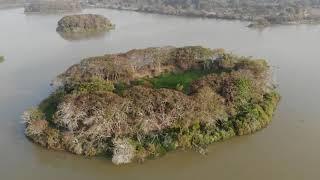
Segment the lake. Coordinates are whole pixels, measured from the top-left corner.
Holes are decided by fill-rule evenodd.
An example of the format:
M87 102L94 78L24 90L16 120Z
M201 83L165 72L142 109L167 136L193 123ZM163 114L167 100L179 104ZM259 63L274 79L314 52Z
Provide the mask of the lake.
M318 179L320 175L319 167L320 159L320 119L320 49L320 25L305 25L277 26L260 30L246 28L249 22L230 21L196 18L188 18L103 9L88 9L82 13L95 13L104 15L117 25L114 31L91 37L82 38L66 37L59 35L55 30L57 22L63 15L25 15L22 8L18 9L0 10L0 55L5 56L5 61L0 64L0 179L7 180L55 180L59 179L80 180L95 179L93 180L112 179L151 180L178 179L190 180L197 179L234 179L245 180L252 179L267 180L274 179L289 180ZM212 48L223 48L236 54L244 55L267 59L274 67L274 77L279 86L282 99L273 121L270 126L252 135L233 138L224 142L212 144L209 148L209 154L204 156L192 151L170 153L162 158L154 160L149 160L142 164L133 163L125 166L114 166L109 159L101 158L87 158L66 153L47 150L32 143L24 136L24 126L21 119L22 112L31 106L35 106L51 92L50 82L60 73L75 63L86 57L126 51L135 48L142 48L167 45L179 46L194 45L200 45Z

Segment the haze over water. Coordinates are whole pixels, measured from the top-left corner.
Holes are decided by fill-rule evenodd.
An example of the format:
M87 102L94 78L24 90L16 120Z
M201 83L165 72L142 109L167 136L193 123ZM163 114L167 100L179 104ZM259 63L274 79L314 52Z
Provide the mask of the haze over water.
M55 30L57 22L63 15L25 15L21 9L0 10L0 55L5 56L5 60L0 66L0 180L42 180L73 179L82 180L93 179L97 180L104 179L158 180L171 179L237 179L241 180L254 179L265 180L276 179L287 180L318 179L320 175L319 169L320 159L320 146L319 142L320 134L320 98L319 94L320 90L320 54L319 50L320 40L320 26L299 25L295 26L278 26L265 29L261 31L247 28L248 23L235 21L221 21L209 19L177 17L102 9L94 9L86 10L82 13L95 13L104 15L112 20L116 25L115 30L105 34L85 39L62 38ZM233 138L224 142L212 144L209 148L209 154L204 156L192 151L171 153L159 159L146 161L143 165L134 163L124 166L114 166L109 159L101 158L87 158L66 153L47 150L32 143L26 139L23 133L24 128L20 117L23 111L31 106L36 105L50 93L50 81L70 66L86 57L101 55L108 53L124 52L131 49L167 45L179 46L194 45L200 45L212 48L224 48L237 54L267 59L274 66L276 79L282 98L280 105L270 126L252 135Z

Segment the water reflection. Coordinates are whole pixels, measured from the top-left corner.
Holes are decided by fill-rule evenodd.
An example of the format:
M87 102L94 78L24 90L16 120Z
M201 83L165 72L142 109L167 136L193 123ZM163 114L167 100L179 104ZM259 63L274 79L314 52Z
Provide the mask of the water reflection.
M101 39L107 36L110 32L96 32L80 33L70 33L60 32L56 32L64 39L70 41L78 41L94 39Z

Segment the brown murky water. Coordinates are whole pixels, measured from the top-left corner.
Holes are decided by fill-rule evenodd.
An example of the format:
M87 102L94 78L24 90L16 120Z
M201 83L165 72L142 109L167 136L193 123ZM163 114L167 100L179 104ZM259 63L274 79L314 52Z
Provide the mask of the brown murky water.
M24 15L23 9L12 9L8 10L0 10L0 54L4 55L6 59L0 66L0 180L43 180L72 179L83 180L92 179L96 180L103 179L149 179L185 179L235 179L244 180L252 179L267 180L274 179L285 180L320 179L320 146L319 142L320 134L320 83L320 53L319 49L320 41L320 26L279 26L259 31L246 28L247 23L234 21L221 21L196 18L184 18L100 9L93 9L84 11L101 14L110 18L116 25L116 29L112 32L88 38L77 38L63 37L55 32L56 23L63 15ZM50 93L49 83L56 75L81 59L85 57L114 52L120 52L135 48L165 45L183 46L188 45L201 45L213 48L223 47L238 54L249 55L268 59L276 68L275 74L283 98L272 124L267 128L251 136L238 137L227 141L210 146L208 156L202 156L194 152L177 152L171 153L160 159L147 161L143 164L132 164L119 167L112 165L109 160L101 158L86 158L65 153L46 150L31 143L24 137L20 116L25 109L38 103Z

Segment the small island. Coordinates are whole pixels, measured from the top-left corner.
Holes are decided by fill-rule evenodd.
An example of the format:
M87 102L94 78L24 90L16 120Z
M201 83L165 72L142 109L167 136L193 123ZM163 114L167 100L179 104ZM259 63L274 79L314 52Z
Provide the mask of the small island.
M95 156L100 155L111 157L114 164L123 164L133 162L142 162L146 159L158 157L177 149L193 149L201 153L206 153L206 147L210 144L228 139L232 137L251 134L267 126L271 121L280 98L271 79L270 68L266 60L240 56L229 53L222 49L211 49L198 46L191 46L178 48L169 46L157 48L135 49L125 53L112 54L84 59L78 64L74 65L58 76L55 82L57 89L46 99L41 102L38 106L27 111L23 114L26 126L25 133L28 138L39 145L50 149L67 151L76 154L88 156Z
M57 32L64 33L90 33L108 31L114 28L114 26L109 19L101 15L89 14L82 14L78 15L69 15L64 17L60 20L58 22L58 26L56 29Z

